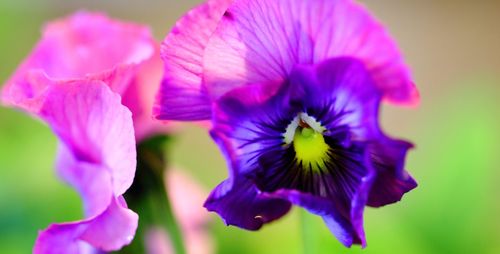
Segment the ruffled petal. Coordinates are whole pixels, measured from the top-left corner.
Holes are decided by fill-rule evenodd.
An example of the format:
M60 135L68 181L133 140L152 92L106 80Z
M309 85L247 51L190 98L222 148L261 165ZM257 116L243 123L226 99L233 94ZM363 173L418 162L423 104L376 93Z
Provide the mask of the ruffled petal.
M210 95L216 98L233 88L248 84L285 80L296 64L315 64L334 57L349 57L358 59L365 64L378 89L382 91L385 99L395 103L417 103L418 93L412 81L408 70L394 42L388 35L384 28L363 8L349 0L290 0L276 1L254 0L240 0L234 2L225 13L205 49L204 66L204 81Z
M376 177L369 195L368 204L369 206L378 207L397 202L401 199L404 194L417 187L417 183L408 173L404 168L406 154L408 150L414 146L411 143L404 141L386 138L368 145L368 148L371 155L372 164L377 173Z
M45 121L58 136L61 143L59 147L57 168L60 176L75 188L83 197L86 220L68 223L54 224L40 234L34 249L34 253L80 253L82 246L89 245L106 251L117 250L131 241L137 227L138 216L127 208L125 202L121 196L130 186L134 177L136 165L136 155L134 133L131 112L121 104L120 96L111 91L105 83L96 80L56 81L46 79L47 88L43 95L40 109L36 114Z
M113 20L99 13L78 12L74 15L50 23L44 28L42 38L6 84L2 93L2 101L7 104L21 107L29 111L25 104L27 100L33 99L41 95L46 88L44 83L32 78L34 72L40 72L49 78L56 80L80 79L89 78L103 81L111 87L114 92L121 93L128 87L136 75L137 66L153 56L155 44L150 32L146 27L129 23Z
M344 245L349 248L353 244L361 244L365 245L365 239L364 230L362 226L362 217L356 218L356 220L360 220L359 225L355 225L350 217L341 213L346 212L344 208L339 209L331 201L324 198L320 198L309 194L294 190L281 190L270 194L266 193L265 196L287 199L294 204L302 207L311 213L321 216L325 222L325 223L334 236Z
M165 63L165 73L163 81L157 97L154 112L156 118L161 119L184 120L206 120L210 118L210 99L206 94L202 85L202 61L205 47L209 38L214 31L224 12L233 0L210 0L192 10L179 20L171 32L163 42L161 50L162 58Z
M118 250L132 241L138 225L138 215L129 209L127 209L126 203L122 196L119 196L112 200L108 209L89 223L86 231L82 234L81 239L87 242L97 248L105 251Z
M120 197L111 199L108 208L100 214L92 218L85 220L76 222L56 224L52 224L49 228L40 232L33 250L33 254L83 254L85 249L89 249L90 245L101 250L108 251L118 250L123 246L129 244L133 238L137 227L138 219L138 215L126 208L121 196Z
M261 228L263 224L267 223L280 218L288 212L292 205L287 201L279 198L267 197L260 195L258 190L250 181L242 179L230 179L223 182L213 190L204 205L209 211L217 212L222 218L226 225L234 225L249 230L257 230Z
M123 194L130 186L134 177L136 165L136 155L134 133L130 111L121 104L120 96L112 92L102 81L81 81L57 82L48 80L50 88L47 93L43 105L38 114L52 129L78 160L101 165L109 169L113 180L113 192L117 195Z

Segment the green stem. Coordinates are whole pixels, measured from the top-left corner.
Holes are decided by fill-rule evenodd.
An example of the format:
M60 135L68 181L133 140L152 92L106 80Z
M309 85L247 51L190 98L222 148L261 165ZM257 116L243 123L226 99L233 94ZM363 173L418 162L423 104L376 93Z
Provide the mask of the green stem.
M165 136L156 136L140 143L137 148L137 169L134 183L124 196L130 208L139 214L139 224L136 236L132 243L116 253L126 254L133 253L146 253L144 237L148 230L154 228L162 228L167 232L176 254L186 254L182 237L182 233L176 221L172 208L165 184L166 161L164 153L165 142L169 139Z
M318 253L318 251L316 247L316 234L314 226L314 222L312 219L311 214L306 211L305 209L301 209L300 212L300 222L301 236L303 244L303 253L306 254L311 254Z

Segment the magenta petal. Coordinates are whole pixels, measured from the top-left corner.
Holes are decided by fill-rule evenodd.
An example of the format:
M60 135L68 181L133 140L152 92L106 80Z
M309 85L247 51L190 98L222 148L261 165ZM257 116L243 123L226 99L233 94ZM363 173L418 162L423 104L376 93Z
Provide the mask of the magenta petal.
M315 64L334 57L348 57L360 59L367 67L377 86L389 101L399 103L414 103L418 101L418 93L411 80L409 72L394 42L388 35L384 28L363 8L348 0L290 0L276 1L254 0L241 0L233 3L225 13L217 28L205 49L204 68L204 80L211 96L218 97L232 88L246 84L285 80L295 64Z
M166 38L162 45L161 51L162 57L165 63L165 75L158 95L154 112L156 118L161 119L186 120L206 120L210 118L210 99L205 93L202 83L202 64L204 50L209 38L212 34L221 18L224 12L232 1L230 0L210 0L205 3L192 10L179 20L171 32Z
M39 232L37 240L33 249L33 254L80 254L85 246L84 242L79 241L79 236L85 231L86 227L86 222L75 222L77 223L54 224L45 230Z
M82 240L86 241L95 247L106 251L117 250L131 242L135 234L138 223L138 216L132 211L128 209L122 196L120 196L110 202L110 205L106 211L94 219L89 224L87 229L82 236Z
M78 160L101 165L110 172L113 184L113 192L117 195L123 194L130 186L134 178L136 163L136 155L133 124L130 111L121 104L120 96L112 92L102 81L72 81L70 82L55 82L51 83L44 102L39 114L42 119L47 122L60 139Z
M145 61L153 57L156 45L147 27L125 22L113 20L100 13L78 12L70 16L47 24L43 31L42 38L5 85L2 92L2 99L4 103L30 110L32 108L26 106L26 102L41 95L46 88L46 84L33 77L45 76L53 80L67 81L73 79L96 79L104 82L111 87L113 91L121 94L133 81L137 75L138 67ZM156 89L158 84L151 84Z
M154 49L148 29L138 25L112 20L100 13L79 12L69 17L52 22L45 27L42 40L38 45L31 58L27 62L31 69L38 67L43 69L51 78L80 78L88 74L100 73L104 70L114 69L118 65L127 65L139 63L149 58L152 54Z
M138 221L138 215L125 207L121 197L112 199L105 211L95 217L85 220L71 223L53 224L47 229L40 232L33 250L33 254L81 254L88 244L96 248L106 251L110 251L117 250L130 243L134 236Z
M59 138L61 143L59 149L57 166L59 175L78 190L84 199L85 215L86 219L78 222L55 224L41 234L35 247L35 253L71 253L79 250L83 242L103 250L116 250L129 243L132 239L137 226L137 215L126 208L125 201L120 197L130 186L134 177L136 166L136 155L134 133L131 112L121 104L120 96L111 91L104 82L93 80L67 81L54 81L46 79L48 89L44 93L42 105L37 113L49 125Z
M58 148L57 165L57 171L59 176L70 185L77 190L83 200L84 211L85 217L93 217L103 212L108 206L110 201L109 197L113 196L112 176L106 167L96 164L78 160L70 150L61 141Z

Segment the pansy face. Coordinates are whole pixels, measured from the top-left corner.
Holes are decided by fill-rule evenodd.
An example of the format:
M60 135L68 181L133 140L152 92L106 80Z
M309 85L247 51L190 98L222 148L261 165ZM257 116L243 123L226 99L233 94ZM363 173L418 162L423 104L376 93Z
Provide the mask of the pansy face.
M352 237L346 243L362 243L363 235L362 229L354 226L362 219L360 215L373 179L373 172L367 149L368 142L380 135L376 121L377 108L380 98L378 93L362 64L355 59L337 58L325 62L313 67L298 67L293 70L289 80L274 92L270 86L249 86L235 90L222 97L216 104L212 134L232 162L233 176L254 182L258 189L266 195L280 198L304 207L317 214L336 214ZM288 192L295 192L299 200Z
M205 203L207 210L218 212L226 223L251 230L259 229L263 224L279 218L287 213L292 203L323 217L326 224L342 243L349 246L355 243L365 245L362 218L364 205L378 207L399 201L403 194L416 187L416 182L404 171L404 160L411 143L390 138L383 134L378 125L378 109L381 100L399 104L414 104L418 102L418 93L398 49L383 27L364 8L349 0L209 0L183 17L162 45L162 57L165 63L165 73L154 111L156 118L175 120L212 120L213 128L210 133L226 157L230 168L229 178L216 187ZM200 26L193 17L202 17L205 26Z

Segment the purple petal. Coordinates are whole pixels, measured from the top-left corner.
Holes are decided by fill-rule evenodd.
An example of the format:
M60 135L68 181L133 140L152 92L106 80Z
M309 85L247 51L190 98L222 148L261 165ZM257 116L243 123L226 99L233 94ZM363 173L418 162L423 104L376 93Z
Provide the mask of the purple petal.
M126 208L122 197L118 197L118 199L112 198L107 209L100 214L92 218L85 220L76 222L56 224L52 224L49 228L40 232L34 247L33 253L38 254L80 254L89 244L96 248L106 251L110 251L117 250L130 243L134 236L138 221L138 215Z
M353 138L357 140L364 140L378 138L380 134L378 123L378 112L380 95L363 63L358 60L351 58L333 58L320 63L314 66L297 66L291 71L290 78L291 85L289 89L291 103L299 103L308 110L308 114L315 115L327 129L337 129L343 125L348 126Z
M235 2L228 8L205 49L204 66L204 81L211 96L216 98L233 88L247 84L285 80L296 64L316 64L333 57L349 57L358 59L366 65L377 86L383 93L385 99L395 103L417 103L419 94L411 81L409 72L394 42L388 35L384 28L363 8L349 1L341 0L336 1L324 0L290 0L276 1L254 0L242 0Z
M376 177L369 195L368 206L379 207L399 201L405 193L417 187L416 181L404 170L404 166L407 150L414 146L410 143L399 140L393 140L388 138L381 141L370 144L369 149L373 166L377 173Z
M165 63L165 75L158 95L154 112L156 118L161 119L184 120L208 120L210 117L210 99L205 93L202 83L202 61L205 47L227 7L233 1L229 0L210 0L192 10L179 20L174 28L166 38L162 45L161 51L162 57Z
M271 84L269 85L251 85L232 90L214 104L213 113L213 127L211 131L212 137L224 153L227 160L231 162L232 174L235 175L252 173L250 171L257 167L259 153L277 146L281 147L283 140L282 136L287 126L299 111L295 108L290 106L284 91L285 88L275 91L278 86Z
M267 223L280 218L288 212L292 205L287 201L279 198L267 197L260 195L258 190L250 181L241 179L236 180L230 179L223 182L213 190L204 205L209 211L217 212L223 219L226 225L234 225L249 230L257 230L261 228L263 224Z
M283 176L293 169L282 166L278 167L271 165L261 165L265 174L273 177L266 177L262 175L256 180L260 190L266 191L266 196L283 198L295 204L303 207L312 213L322 216L332 232L347 248L353 244L362 244L363 248L366 244L363 226L363 212L371 185L375 176L375 172L368 163L368 156L363 154L363 146L353 145L349 150L341 151L334 151L337 157L334 166L328 166L328 172L319 172L311 176L295 172L300 177L288 181ZM284 160L276 156L275 161ZM277 190L272 190L273 183ZM282 172L277 172L280 168Z
M361 244L365 245L365 237L362 225L362 217L355 218L360 225L355 225L349 215L342 214L346 212L344 208L339 209L329 200L294 190L281 190L271 194L266 194L266 196L282 198L288 200L294 204L302 207L314 214L321 216L333 235L343 244L347 247L349 247L353 244ZM363 210L361 206L361 212Z

